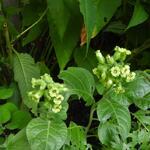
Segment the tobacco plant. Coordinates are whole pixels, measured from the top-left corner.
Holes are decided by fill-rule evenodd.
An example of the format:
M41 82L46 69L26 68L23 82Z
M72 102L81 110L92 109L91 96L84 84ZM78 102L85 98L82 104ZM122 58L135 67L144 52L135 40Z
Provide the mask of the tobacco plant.
M150 4L149 0L52 0L18 0L10 1L0 0L0 101L0 149L5 150L102 150L146 150L150 149L150 73L149 69L150 27L149 20L150 8Z

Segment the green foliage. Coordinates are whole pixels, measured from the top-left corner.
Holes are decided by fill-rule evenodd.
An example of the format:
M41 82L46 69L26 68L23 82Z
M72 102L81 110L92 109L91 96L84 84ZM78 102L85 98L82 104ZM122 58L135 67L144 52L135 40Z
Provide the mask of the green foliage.
M0 87L0 99L6 99L10 98L13 94L13 89L11 88Z
M22 98L24 102L27 106L30 106L30 103L28 99L27 92L31 90L31 79L34 77L39 77L40 74L38 66L35 64L33 59L30 55L26 54L19 54L17 51L14 56L13 64L14 74L15 81L18 82L19 88L20 89Z
M78 95L78 96L83 98L87 105L91 105L94 101L93 95L92 97L94 91L95 85L94 79L91 73L88 71L82 68L79 68L71 67L69 68L67 69L69 70L63 71L61 72L59 76L60 78L64 80L65 84L68 86L69 90L70 93L71 91L71 94L75 94Z
M59 150L61 148L65 141L67 137L67 129L66 125L62 122L53 120L53 121L48 120L44 120L40 118L36 118L36 119L31 120L27 127L27 137L29 141L31 148L31 149L44 150L44 149L46 150L50 149L51 150Z
M0 101L0 149L5 150L73 150L133 150L137 149L146 150L150 150L150 72L149 68L150 28L149 24L150 8L150 4L149 0L22 0L17 2L1 0L0 5Z
M133 15L128 25L127 29L128 29L139 24L140 24L148 19L149 15L147 13L144 9L142 5L140 4L139 0L137 0L136 5L135 4Z

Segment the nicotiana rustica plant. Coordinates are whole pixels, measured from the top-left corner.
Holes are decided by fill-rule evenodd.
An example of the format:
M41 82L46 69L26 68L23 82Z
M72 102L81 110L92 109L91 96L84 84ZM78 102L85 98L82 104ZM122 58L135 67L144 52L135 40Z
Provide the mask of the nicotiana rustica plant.
M115 52L113 56L111 56L108 54L105 58L99 50L96 51L96 56L98 61L98 65L97 67L93 69L93 73L98 77L100 84L103 84L106 89L107 90L112 87L114 88L115 92L119 94L120 93L124 93L125 91L123 84L126 82L130 82L134 80L136 75L136 73L130 71L130 66L125 61L127 56L130 55L131 55L131 51L128 50L124 48L121 48L117 46L114 48Z

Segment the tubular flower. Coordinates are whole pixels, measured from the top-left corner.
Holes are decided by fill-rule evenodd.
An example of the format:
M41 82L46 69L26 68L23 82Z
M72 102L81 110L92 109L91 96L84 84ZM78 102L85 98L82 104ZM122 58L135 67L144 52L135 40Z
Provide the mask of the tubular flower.
M132 72L127 76L126 81L126 82L130 82L135 79L136 73L134 72Z
M112 76L117 77L120 75L120 68L117 66L115 66L111 68L111 72Z
M121 77L126 78L130 73L130 66L129 65L125 65L121 70Z

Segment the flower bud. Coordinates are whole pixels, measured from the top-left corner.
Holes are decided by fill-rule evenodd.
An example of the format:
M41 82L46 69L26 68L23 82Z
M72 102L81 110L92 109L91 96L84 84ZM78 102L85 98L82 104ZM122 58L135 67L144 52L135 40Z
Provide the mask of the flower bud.
M120 60L121 54L120 52L116 51L113 56L113 57L115 61Z
M97 50L96 52L96 56L99 63L104 64L105 63L105 59L100 51L101 50Z
M115 62L114 58L109 55L106 56L107 63L112 65L112 64L116 63Z

